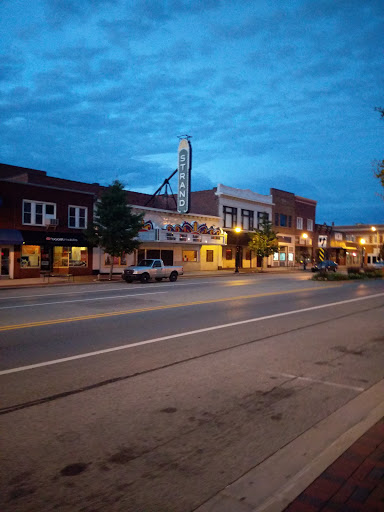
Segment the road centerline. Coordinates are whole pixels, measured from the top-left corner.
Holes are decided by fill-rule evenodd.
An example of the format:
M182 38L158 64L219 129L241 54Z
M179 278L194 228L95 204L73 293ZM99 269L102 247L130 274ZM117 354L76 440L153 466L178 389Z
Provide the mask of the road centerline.
M249 299L277 295L283 295L311 291L317 291L336 286L334 285L329 285L323 288L312 287L299 289L278 291L274 292L268 292L241 296L218 298L191 302L157 306L127 310L104 313L100 313L91 315L85 315L77 317L64 318L31 322L23 324L15 324L0 326L0 332L28 328L65 323L118 316L161 310L193 306L198 305Z
M257 322L316 310L377 298L384 297L384 292L378 294L370 295L316 306L264 316L231 323L218 325L199 329L151 339L101 350L90 352L53 360L0 371L0 376L58 364L109 353L124 350L168 340L218 330Z

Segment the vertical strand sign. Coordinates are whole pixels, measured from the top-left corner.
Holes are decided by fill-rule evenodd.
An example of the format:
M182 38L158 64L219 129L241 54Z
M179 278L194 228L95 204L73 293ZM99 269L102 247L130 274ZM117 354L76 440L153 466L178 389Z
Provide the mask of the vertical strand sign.
M177 208L178 213L188 213L190 206L191 178L191 162L192 156L191 145L188 139L183 138L180 141L178 149L178 185Z

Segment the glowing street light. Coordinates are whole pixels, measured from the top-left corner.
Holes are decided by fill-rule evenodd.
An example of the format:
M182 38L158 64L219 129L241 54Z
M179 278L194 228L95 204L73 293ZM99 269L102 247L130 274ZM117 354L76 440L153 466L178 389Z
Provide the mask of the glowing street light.
M235 264L235 273L239 273L239 259L240 253L239 238L239 234L241 233L242 229L241 227L235 227L235 229L234 230L237 235L236 240L236 245Z
M361 268L363 268L364 264L364 246L366 242L367 241L363 238L361 238L359 242L362 248L361 255Z

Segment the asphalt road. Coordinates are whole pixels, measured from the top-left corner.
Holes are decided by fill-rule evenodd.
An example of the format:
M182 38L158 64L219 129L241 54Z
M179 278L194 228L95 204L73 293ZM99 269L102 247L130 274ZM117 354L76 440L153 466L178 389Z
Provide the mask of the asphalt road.
M252 469L263 467L275 454L359 398L363 405L354 407L350 417L338 422L328 439L324 439L324 448L363 414L364 398L384 377L384 281L334 283L308 281L308 274L254 275L180 280L175 283L71 285L55 288L0 290L0 509L3 511L124 511L125 512L190 512L196 510L213 510L210 500ZM253 500L268 498L262 478L252 484ZM239 497L236 507L246 507L247 493Z

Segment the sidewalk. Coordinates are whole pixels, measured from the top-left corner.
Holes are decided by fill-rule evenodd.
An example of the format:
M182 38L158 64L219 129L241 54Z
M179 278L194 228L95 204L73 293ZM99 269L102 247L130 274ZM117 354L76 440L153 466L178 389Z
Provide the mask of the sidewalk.
M384 418L383 418L364 434L332 464L303 492L286 508L284 512L328 512L334 511L345 512L384 512Z

